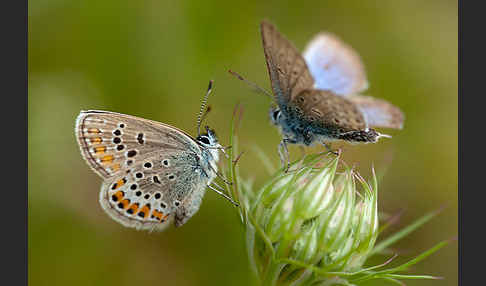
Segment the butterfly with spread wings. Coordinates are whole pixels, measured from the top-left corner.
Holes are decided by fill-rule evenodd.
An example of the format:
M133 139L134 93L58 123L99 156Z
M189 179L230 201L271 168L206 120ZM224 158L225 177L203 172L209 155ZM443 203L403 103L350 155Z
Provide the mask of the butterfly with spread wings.
M359 56L353 49L331 34L325 33L318 34L308 45L302 56L298 51L272 24L264 20L261 24L261 32L264 52L274 97L277 106L271 108L270 113L271 120L281 131L283 138L279 145L279 153L283 164L287 163L288 169L289 163L287 144L298 144L309 146L315 143L321 143L329 149L328 141L342 140L353 143L376 143L380 137L390 137L371 128L380 127L399 129L403 128L404 115L400 109L384 100L366 96L358 95L369 87L364 68Z

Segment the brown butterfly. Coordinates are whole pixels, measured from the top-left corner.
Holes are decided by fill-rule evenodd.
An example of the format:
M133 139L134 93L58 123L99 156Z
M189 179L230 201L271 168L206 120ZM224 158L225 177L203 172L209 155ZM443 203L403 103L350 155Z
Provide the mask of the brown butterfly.
M350 47L334 36L326 33L320 33L307 45L303 57L298 51L271 23L264 20L261 24L261 30L264 52L273 92L277 107L272 107L270 111L271 120L281 131L283 138L279 145L279 152L283 165L285 160L288 166L288 155L287 144L298 144L309 146L315 143L321 143L329 149L328 141L342 140L353 143L376 143L380 137L391 137L376 131L371 127L380 127L400 129L403 127L404 116L400 109L384 100L356 94L365 90L368 85L363 65L357 53Z

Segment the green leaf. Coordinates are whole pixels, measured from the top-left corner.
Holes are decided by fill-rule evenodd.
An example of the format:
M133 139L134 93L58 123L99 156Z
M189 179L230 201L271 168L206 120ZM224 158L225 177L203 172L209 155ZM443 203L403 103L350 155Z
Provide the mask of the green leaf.
M439 211L435 211L427 214L418 219L414 222L408 226L384 240L377 244L373 250L371 251L370 256L374 255L380 252L389 246L395 243L406 236L411 233L430 220L434 217L438 215Z

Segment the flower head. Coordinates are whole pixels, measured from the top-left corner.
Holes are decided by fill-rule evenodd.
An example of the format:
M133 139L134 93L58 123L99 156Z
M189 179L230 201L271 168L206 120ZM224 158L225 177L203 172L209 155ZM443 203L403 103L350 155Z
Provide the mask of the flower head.
M250 204L249 215L255 219L251 227L259 230L265 239L255 235L255 239L249 241L256 244L250 248L256 252L251 256L255 259L254 264L264 268L256 267L258 271L263 271L272 276L267 278L273 281L284 279L301 279L311 274L309 266L328 272L341 271L354 271L362 266L377 237L378 224L376 186L371 186L352 170L346 167L343 172L337 172L339 160L339 156L329 160L323 160L322 156L312 156L293 166L297 170L286 173L279 171L258 193L258 197ZM266 261L275 260L275 271L268 272ZM364 190L362 195L358 195L357 184Z

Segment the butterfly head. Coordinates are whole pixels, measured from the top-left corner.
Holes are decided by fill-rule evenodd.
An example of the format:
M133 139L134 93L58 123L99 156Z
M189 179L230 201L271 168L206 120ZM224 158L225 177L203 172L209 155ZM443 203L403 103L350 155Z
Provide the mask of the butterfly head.
M219 159L219 155L218 151L223 150L221 145L220 145L216 135L215 131L207 126L205 126L206 132L201 134L196 137L196 140L201 147L202 145L203 153L203 162L205 162L209 165L208 168L215 172L217 171L217 166L216 164Z
M205 133L201 133L198 137L197 135L196 141L202 145L202 146L209 147L217 147L219 146L219 142L216 135L215 131L207 126L205 127L206 131Z

